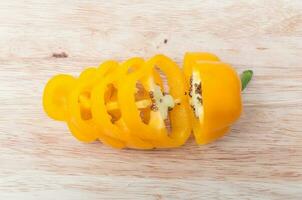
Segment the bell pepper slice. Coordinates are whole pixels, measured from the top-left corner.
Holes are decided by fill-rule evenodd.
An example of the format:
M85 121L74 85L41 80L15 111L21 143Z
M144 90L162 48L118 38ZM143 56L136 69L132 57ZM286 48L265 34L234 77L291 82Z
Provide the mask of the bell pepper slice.
M174 61L167 57L163 55L157 55L151 58L147 64L152 68L156 67L160 69L166 76L167 80L168 90L162 98L168 95L171 97L174 102L168 110L168 117L170 124L172 130L169 132L166 127L161 129L162 134L168 138L161 140L157 143L157 148L164 148L177 147L183 145L189 137L191 132L191 128L189 115L188 111L189 105L186 100L185 91L185 80L181 70ZM151 111L151 117L150 121L151 123L154 118L156 122L158 118L166 121L164 113ZM147 89L152 91L154 86L151 79L146 86ZM156 127L157 122L153 123ZM163 90L165 88L160 88Z
M206 144L224 135L228 130L230 125L236 121L239 117L242 109L241 96L241 86L239 77L235 71L230 65L220 62L213 56L209 56L209 54L197 58L186 53L184 69L187 82L187 88L190 86L188 98L188 102L192 102L192 99L195 98L193 93L198 93L201 103L201 105L191 103L192 109L190 109L191 115L191 119L193 126L193 131L197 144ZM200 83L194 83L194 75L199 82ZM196 89L199 88L193 86L199 85L200 89ZM201 106L200 109L196 107Z
M116 95L120 92L117 82L125 76L129 74L133 73L143 65L144 60L140 58L132 58L123 63L117 70L110 75L103 79L94 89L92 93L92 114L94 117L94 122L104 129L104 134L113 138L122 140L126 146L130 148L145 149L152 149L153 145L133 135L124 122L124 116L120 114L119 107L120 106L117 100L118 96ZM110 94L110 88L108 87L115 88L115 92ZM106 103L106 95L110 97ZM112 113L112 111L116 111L116 114ZM111 105L111 107L106 105Z
M120 85L119 89L118 100L121 106L121 111L127 126L132 130L138 130L134 133L139 137L149 141L153 141L154 145L158 148L166 148L174 146L180 146L186 141L190 134L190 125L188 113L187 114L188 105L186 105L184 93L185 89L184 84L184 80L181 71L173 61L162 55L157 55L149 60L141 70L134 75L127 76ZM158 109L151 111L149 124L143 122L140 116L140 111L137 106L137 103L135 99L135 87L137 82L141 81L146 89L151 93L154 88L154 72L153 70L156 65L167 75L170 88L170 93L173 98L182 101L181 105L176 105L171 112L170 117L172 128L172 132L168 134L166 127L162 125L165 119L163 119Z
M96 126L97 125L93 122L91 110L91 92L94 85L101 81L109 72L115 69L118 65L118 63L114 61L106 61L98 68L89 68L83 71L80 76L78 81L75 87L69 96L69 110L74 122L72 127L69 122L69 126L70 130L77 139L84 142L91 142L97 139L101 141L105 144L109 145L115 148L122 148L124 147L123 143L119 140L115 140L112 138L108 137L103 134L103 130Z
M141 111L137 108L135 95L137 91L137 84L140 80L145 78L152 73L151 68L147 68L145 65L135 73L129 74L121 79L118 83L119 92L118 93L118 102L121 113L125 122L127 126L131 130L136 130L132 132L132 133L141 138L148 141L156 139L156 133L152 129L150 132L150 127L141 120L140 113Z
M55 120L64 121L68 118L68 105L67 107L68 96L72 90L76 80L73 76L62 74L55 76L49 80L45 87L43 95L43 107L48 116Z

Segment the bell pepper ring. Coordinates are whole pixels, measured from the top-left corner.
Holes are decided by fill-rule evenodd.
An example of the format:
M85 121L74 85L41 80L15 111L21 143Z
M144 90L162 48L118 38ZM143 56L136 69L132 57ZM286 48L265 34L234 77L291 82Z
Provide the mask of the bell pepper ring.
M43 104L44 110L50 118L66 122L71 132L79 141L88 142L99 140L103 143L114 148L146 149L163 148L173 148L181 146L186 143L192 132L198 144L207 144L221 137L227 133L231 126L240 116L242 109L241 90L244 90L254 74L250 69L246 71L239 77L235 70L228 64L221 62L216 55L204 52L189 52L185 54L183 68L179 68L177 64L164 55L157 55L147 60L137 57L132 58L122 63L111 60L104 62L98 67L90 67L85 69L78 78L68 75L62 74L55 76L49 80L45 87L43 97Z
M173 61L162 55L157 55L146 62L145 67L141 68L141 71L135 75L129 76L124 80L125 84L121 85L118 99L122 105L121 107L122 115L124 115L126 124L130 129L136 129L137 136L147 140L151 140L155 144L156 148L165 148L181 146L188 138L190 134L190 128L189 115L187 112L188 107L184 95L185 90L184 83L184 78L181 71ZM147 123L142 120L140 116L140 111L137 105L138 102L135 99L135 87L139 80L147 91L149 91L149 98L143 102L150 101L150 118ZM168 93L163 92L163 88L157 85L153 75L155 66L159 68L167 76L169 89ZM169 134L165 125L165 121L169 120L172 130Z
M68 115L68 110L67 106L68 96L69 94L72 90L74 83L75 85L76 80L75 78L69 75L61 74L59 74L50 79L46 85L44 89L43 98L43 106L44 110L50 118L54 119L55 120L64 121L67 119Z
M75 132L79 132L83 135L85 135L85 138L89 138L91 140L82 140L77 137L80 141L87 142L95 141L97 138L105 144L111 146L115 148L124 148L125 146L122 141L111 138L103 134L103 130L98 127L92 120L91 102L91 93L94 85L100 82L103 78L107 76L109 72L114 70L118 67L118 63L114 61L107 61L103 63L97 68L88 68L82 72L79 78L78 82L75 86L75 88L71 94L70 93L69 99L70 115L73 116L78 128L77 130L71 128L71 131Z
M130 130L125 125L124 118L120 111L120 106L117 101L117 94L118 82L121 78L129 73L134 73L141 65L144 61L140 58L132 58L127 61L117 68L117 71L108 76L101 81L94 89L92 93L92 115L93 113L95 123L101 128L103 128L104 134L113 138L118 139L123 141L126 146L130 148L145 149L150 149L154 148L152 144L146 141L144 141L132 134ZM110 97L106 100L106 97Z

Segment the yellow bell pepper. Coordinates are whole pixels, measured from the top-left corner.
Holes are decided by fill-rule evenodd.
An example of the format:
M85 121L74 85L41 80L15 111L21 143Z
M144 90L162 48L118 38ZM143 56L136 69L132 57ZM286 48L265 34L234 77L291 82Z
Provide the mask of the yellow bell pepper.
M111 138L101 134L101 130L97 129L95 125L91 120L90 99L90 94L92 86L114 67L114 61L106 61L98 69L94 68L88 68L82 72L78 80L71 76L67 75L59 75L51 79L45 87L43 100L46 113L52 118L57 120L66 121L69 129L74 136L79 140L83 142L91 142L99 138L104 143L117 148L121 148L124 147L120 141L115 141Z
M65 121L73 135L79 140L85 142L91 142L98 139L105 144L115 148L122 148L145 149L178 147L184 144L190 136L192 130L198 144L206 144L224 135L232 124L239 118L242 109L241 92L250 80L252 76L252 70L245 71L240 79L238 75L230 65L221 62L215 55L208 53L186 53L182 71L175 62L163 55L157 55L146 61L140 58L132 58L120 64L115 61L106 61L97 68L91 67L83 71L78 78L63 74L53 77L46 85L43 96L43 107L48 116L56 120Z
M219 61L217 57L208 53L186 53L184 60L184 71L187 83L189 87L188 100L191 104L191 119L193 127L193 131L197 144L206 144L224 135L228 130L230 125L239 118L242 109L241 94L241 85L239 77L235 71L228 65Z
M130 129L126 126L124 121L125 117L123 115L120 110L120 105L117 101L117 95L118 81L129 74L128 72L130 69L134 71L133 74L144 63L143 59L139 58L132 58L127 61L120 66L116 71L102 80L94 89L92 93L92 113L94 117L95 124L104 130L104 134L116 139L123 140L126 147L132 148L147 149L151 149L154 147L150 142L144 141L138 137L132 134ZM106 102L106 96L109 97ZM125 105L125 102L120 103Z
M131 129L137 130L133 133L145 140L153 141L153 144L158 148L165 148L181 146L188 138L190 134L190 124L188 111L188 105L184 93L185 93L184 78L180 69L172 60L162 55L157 55L150 59L138 73L130 75L124 79L119 88L118 100L121 106L121 111L127 126ZM149 118L148 122L145 122L141 119L140 114L141 110L137 107L137 102L135 98L136 86L138 82L141 82L145 90L149 91L149 96L145 96L145 101L149 102L150 109L149 112ZM164 91L161 81L157 80L154 70L155 67L159 68L166 76L167 78L169 89L168 93ZM171 132L168 132L165 121L170 121L170 125L172 129ZM170 108L166 107L166 101L170 104ZM160 92L157 92L156 88L160 88Z
M43 107L48 116L55 120L64 121L68 118L68 108L67 106L68 96L72 89L76 81L76 79L69 75L61 74L55 76L51 79L49 80L44 89L43 100Z
M69 97L70 115L75 118L75 123L79 129L75 130L71 129L71 133L72 131L75 136L74 132L78 132L85 136L89 140L83 140L77 137L80 141L89 142L93 141L98 139L104 143L115 148L124 148L125 146L124 142L118 139L111 138L111 137L104 134L104 130L95 124L92 118L91 103L91 92L95 85L102 81L102 79L113 71L118 67L118 63L114 61L106 61L97 68L89 68L84 71L80 75L78 83L73 90Z

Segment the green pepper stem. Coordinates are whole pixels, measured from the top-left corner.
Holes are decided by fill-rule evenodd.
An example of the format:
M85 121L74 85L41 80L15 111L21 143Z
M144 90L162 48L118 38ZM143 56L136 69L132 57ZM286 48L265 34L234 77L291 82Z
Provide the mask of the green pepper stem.
M243 92L243 90L244 90L252 78L253 74L253 71L251 70L245 70L245 72L244 70L240 76L242 87L241 86Z

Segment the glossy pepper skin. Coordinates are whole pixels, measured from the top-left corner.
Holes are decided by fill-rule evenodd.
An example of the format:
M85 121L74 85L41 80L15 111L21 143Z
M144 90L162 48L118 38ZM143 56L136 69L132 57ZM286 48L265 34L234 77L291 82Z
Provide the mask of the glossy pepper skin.
M242 111L241 92L241 84L240 79L235 70L230 65L220 62L216 56L208 53L187 53L185 56L184 70L187 86L191 85L190 80L193 72L198 73L201 80L201 86L203 105L203 112L199 118L195 117L192 109L190 109L193 132L197 143L200 144L206 144L224 135L228 130L231 124L235 122L239 117Z
M233 68L229 65L221 62L217 56L209 53L186 53L184 60L183 70L179 68L175 62L163 55L157 55L147 60L137 57L132 58L121 63L111 60L104 62L98 67L90 67L84 70L78 78L65 74L54 76L45 86L43 97L43 106L46 113L53 119L66 122L72 134L79 140L83 142L90 142L98 140L105 144L114 148L148 149L161 148L174 148L183 145L193 132L197 144L206 144L224 135L232 124L239 118L242 109L241 94L241 83L239 77ZM201 83L198 92L201 103L197 113L195 107L200 105L195 105L192 96L192 74Z

